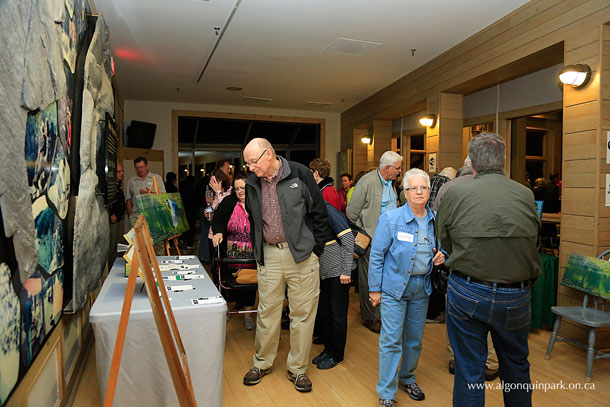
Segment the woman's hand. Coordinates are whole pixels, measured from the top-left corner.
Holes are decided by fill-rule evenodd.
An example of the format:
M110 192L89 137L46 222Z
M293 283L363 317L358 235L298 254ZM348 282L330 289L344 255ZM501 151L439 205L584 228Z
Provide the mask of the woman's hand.
M221 182L217 180L215 176L213 176L210 178L210 182L209 184L213 191L217 194L221 193L222 191L222 184Z
M351 276L349 275L340 275L340 283L343 284L347 284L351 283Z
M375 291L373 292L369 292L369 299L373 307L375 307L380 303L381 297L381 292L379 291Z
M439 251L435 248L433 248L433 251L435 254L433 258L433 264L436 266L438 266L444 263L445 261L445 254L440 251Z
M213 235L212 242L214 247L218 247L218 246L223 240L223 235L222 233L218 233Z

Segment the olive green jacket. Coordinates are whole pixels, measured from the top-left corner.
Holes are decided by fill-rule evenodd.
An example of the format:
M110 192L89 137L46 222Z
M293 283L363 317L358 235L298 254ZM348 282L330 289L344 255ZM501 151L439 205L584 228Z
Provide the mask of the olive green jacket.
M383 186L377 169L362 176L356 185L346 209L346 214L347 218L358 226L364 229L372 239L375 233L380 214L383 190Z
M541 264L536 245L538 233L541 223L536 214L534 199L532 191L520 184L507 178L502 172L490 171L477 174L472 181L456 184L445 192L438 211L436 229L441 246L449 255L447 265L453 269L477 279L494 282L507 283L519 282L538 277L541 273Z

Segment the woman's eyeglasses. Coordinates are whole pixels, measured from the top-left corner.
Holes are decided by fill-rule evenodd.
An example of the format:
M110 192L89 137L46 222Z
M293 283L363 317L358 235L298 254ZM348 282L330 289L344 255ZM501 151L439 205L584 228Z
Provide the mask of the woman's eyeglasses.
M417 187L412 187L404 189L407 191L413 191L424 192L430 189L430 187L426 186L415 186Z
M235 187L235 189L234 187L235 191L245 191L245 187Z

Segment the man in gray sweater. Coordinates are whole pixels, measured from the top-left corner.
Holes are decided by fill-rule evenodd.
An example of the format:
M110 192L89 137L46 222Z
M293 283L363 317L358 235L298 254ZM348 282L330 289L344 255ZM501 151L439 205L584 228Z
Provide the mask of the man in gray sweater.
M378 221L381 214L391 210L397 208L397 196L392 183L402 171L402 156L392 151L387 151L381 156L378 168L364 175L357 183L346 211L348 219L364 230L373 239ZM369 301L368 270L370 250L370 245L366 253L358 259L358 270L360 305L361 315L367 328L374 332L379 333L381 328L380 313L379 309L372 306Z

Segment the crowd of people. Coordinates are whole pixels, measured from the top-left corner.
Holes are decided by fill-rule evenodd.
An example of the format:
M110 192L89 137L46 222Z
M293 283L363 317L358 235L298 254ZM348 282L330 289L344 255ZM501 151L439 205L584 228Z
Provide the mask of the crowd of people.
M399 388L416 401L425 399L425 393L417 383L415 373L422 350L425 322L446 322L448 370L454 375L453 406L483 406L485 389L472 385L500 377L510 391L503 392L505 405L531 406L527 335L530 321L530 286L542 271L535 244L540 226L532 190L504 176L506 148L500 135L482 132L471 140L465 165L458 170L448 167L432 177L420 169L409 169L401 178L403 157L392 151L384 152L377 167L354 176L342 173L336 186L329 161L318 157L307 166L281 158L266 139L255 138L244 147L243 156L248 173L232 174L229 160L221 161L205 185L207 202L198 198L186 209L192 229L199 209L211 206L214 214L211 220L201 211L200 259L206 264L216 249L232 268L231 259L252 258L258 273L258 288L226 299L251 312L258 300L256 320L248 313L244 319L245 329L256 329L252 365L243 378L244 385L256 385L271 371L278 351L282 313L286 300L289 306L290 350L288 354L286 375L300 393L313 390L307 372L314 331L324 350L311 361L319 370L331 369L345 359L350 285L358 292L363 326L380 335L377 391L380 406L393 406ZM129 182L125 196L130 220L138 212L131 200L136 193L148 193L153 176L141 162L135 163L138 180ZM431 275L442 265L450 271L446 294L432 291ZM188 195L203 197L202 189L185 180L180 189L187 207ZM357 230L372 238L355 256ZM168 172L164 190L174 190L177 176ZM549 195L553 187L541 185ZM187 245L192 246L192 237L187 237Z

